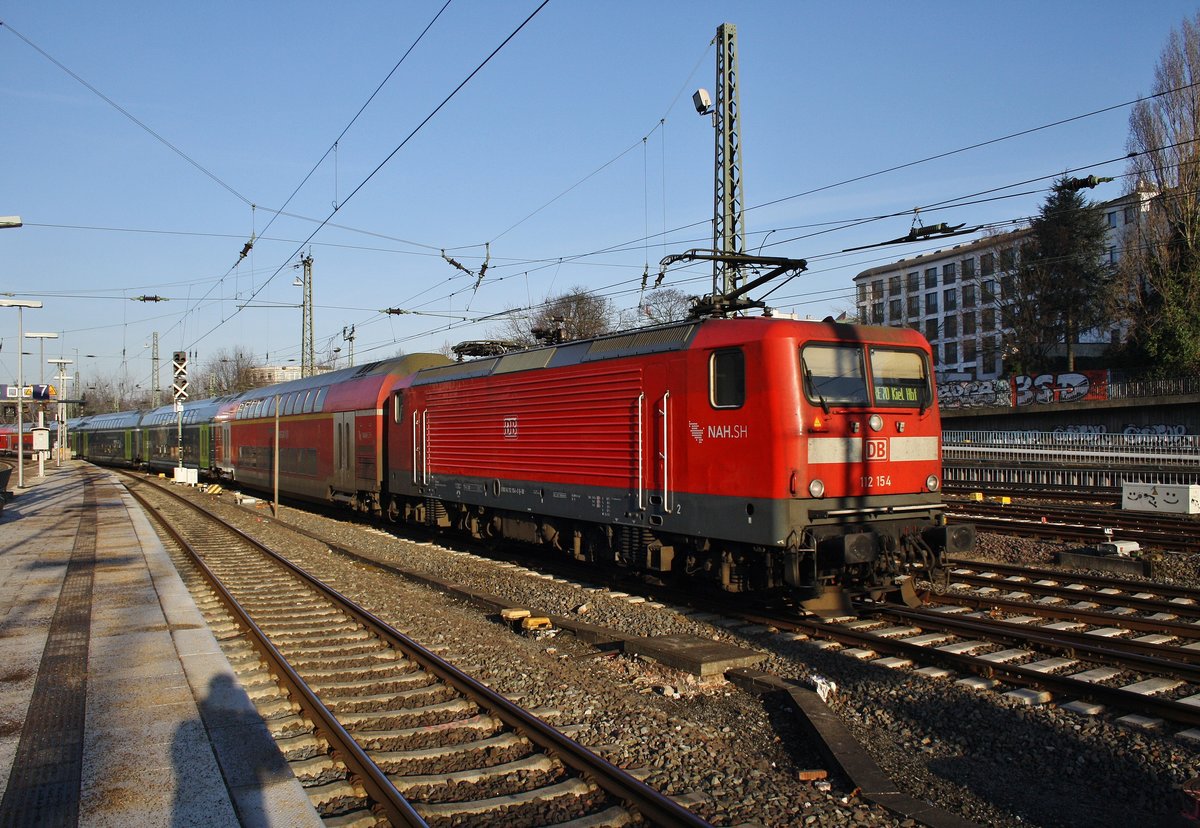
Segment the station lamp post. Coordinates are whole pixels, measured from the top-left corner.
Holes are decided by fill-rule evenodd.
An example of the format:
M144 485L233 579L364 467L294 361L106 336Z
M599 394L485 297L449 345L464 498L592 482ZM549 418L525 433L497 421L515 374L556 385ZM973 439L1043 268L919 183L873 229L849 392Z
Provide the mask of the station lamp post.
M36 332L24 333L24 338L34 339L38 339L40 342L39 363L40 367L39 384L44 385L44 366L46 363L44 356L44 343L46 339L56 339L59 337L58 333Z
M17 401L18 423L17 439L18 449L18 488L24 488L24 482L23 465L24 461L23 408L23 392L24 388L22 344L24 339L23 320L23 309L28 308L43 308L43 302L32 300L0 299L0 307L16 307L18 311L18 386Z

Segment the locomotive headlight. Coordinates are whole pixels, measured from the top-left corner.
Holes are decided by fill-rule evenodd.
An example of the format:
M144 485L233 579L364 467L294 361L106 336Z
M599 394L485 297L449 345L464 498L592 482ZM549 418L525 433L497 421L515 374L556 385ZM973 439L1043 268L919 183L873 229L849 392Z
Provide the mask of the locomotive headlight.
M813 479L809 484L808 488L809 492L813 497L818 498L822 497L825 491L825 484L819 479Z
M925 483L928 490L935 493L939 487L939 480L937 476L931 473L926 479Z
M867 422L872 431L879 432L883 427L883 418L878 414L872 414Z

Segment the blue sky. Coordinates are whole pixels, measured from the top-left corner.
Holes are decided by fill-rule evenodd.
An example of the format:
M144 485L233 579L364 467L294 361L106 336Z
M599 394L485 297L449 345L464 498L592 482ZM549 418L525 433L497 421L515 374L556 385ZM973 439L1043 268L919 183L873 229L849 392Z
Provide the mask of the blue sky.
M934 4L552 0L434 116L419 126L538 6L541 0L453 0L342 138L334 142L446 1L152 4L60 2L0 4L0 215L21 215L25 227L0 231L0 292L46 303L25 315L25 330L60 332L46 356L77 357L83 373L150 387L152 334L160 334L161 386L169 388L169 352L187 348L202 363L222 348L241 347L276 365L300 358L299 253L312 251L318 360L343 342L342 329L355 326L356 363L490 336L499 326L488 317L582 285L635 309L643 270L667 254L711 244L713 129L691 106L693 89L714 86L713 34L722 21L738 25L744 199L749 249L810 260L810 271L771 295L775 308L818 317L852 308L852 276L866 268L942 245L927 244L834 254L907 233L912 214L843 229L838 225L1005 187L1008 197L920 213L923 223L986 224L1035 214L1050 180L1012 186L1065 171L1121 176L1127 134L1128 106L847 184L841 182L1134 100L1150 90L1159 53L1171 29L1197 10L1193 3L1061 2ZM0 383L16 377L16 314L0 311ZM664 284L697 295L711 288L708 267L671 271ZM480 285L442 260L441 249L476 272L490 248L489 268ZM1091 192L1094 199L1115 198L1125 185L1121 179ZM146 293L170 299L153 305L130 300ZM37 356L26 361L26 378L38 376ZM258 239L245 260L238 255L253 233ZM416 313L381 316L390 306Z

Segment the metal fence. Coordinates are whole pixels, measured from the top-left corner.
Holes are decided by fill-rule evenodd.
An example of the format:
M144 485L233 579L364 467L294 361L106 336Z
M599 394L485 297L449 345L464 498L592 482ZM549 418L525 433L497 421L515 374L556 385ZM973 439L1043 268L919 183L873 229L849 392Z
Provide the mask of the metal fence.
M1200 467L1200 435L1127 434L1009 431L943 431L943 460L948 463L995 462L1027 464L1046 466L1117 466Z
M1200 375L1166 379L1123 381L1110 381L1107 387L1108 399L1183 395L1200 393Z

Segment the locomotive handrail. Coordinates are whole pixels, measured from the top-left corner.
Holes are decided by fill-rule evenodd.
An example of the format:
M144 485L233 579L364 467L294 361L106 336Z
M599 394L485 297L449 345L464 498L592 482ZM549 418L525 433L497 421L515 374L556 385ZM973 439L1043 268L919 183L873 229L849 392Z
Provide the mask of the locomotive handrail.
M637 424L638 470L637 476L638 510L644 509L644 446L643 423L643 413L645 398L645 394L641 393L638 397L637 408Z
M422 411L422 485L428 485L429 477L429 432L428 409Z
M669 514L671 510L669 498L669 419L668 415L669 407L670 392L668 389L661 400L662 407L660 411L663 419L663 440L660 455L663 465L663 507L664 513Z
M412 415L412 481L415 486L420 483L419 475L420 469L419 465L420 461L419 457L421 453L418 440L419 434L419 428L418 424L420 419L421 413L415 410Z

